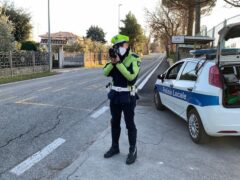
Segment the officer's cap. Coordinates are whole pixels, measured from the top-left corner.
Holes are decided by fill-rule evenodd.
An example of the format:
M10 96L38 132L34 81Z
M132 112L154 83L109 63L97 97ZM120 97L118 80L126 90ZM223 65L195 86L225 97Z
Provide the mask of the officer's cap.
M115 45L119 43L128 42L129 41L129 37L121 34L119 34L115 36L111 39L112 44Z

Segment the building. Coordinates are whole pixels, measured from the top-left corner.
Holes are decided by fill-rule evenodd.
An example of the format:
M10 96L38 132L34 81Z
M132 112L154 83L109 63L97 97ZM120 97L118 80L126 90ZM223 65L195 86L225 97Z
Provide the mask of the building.
M53 61L55 65L56 63L59 68L63 68L64 62L64 55L63 46L67 44L71 45L72 44L76 42L78 39L80 37L70 32L61 32L61 31L59 32L50 34L51 39L51 43L52 45L57 47L58 51L58 52L53 53ZM40 43L47 46L48 44L48 33L47 33L43 35L40 35L41 41Z

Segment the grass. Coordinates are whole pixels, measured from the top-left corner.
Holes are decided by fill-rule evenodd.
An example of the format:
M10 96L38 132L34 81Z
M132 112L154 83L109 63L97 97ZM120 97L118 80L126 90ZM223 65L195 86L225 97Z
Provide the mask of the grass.
M55 75L58 73L54 72L43 72L41 73L35 73L26 75L22 75L11 77L6 77L0 78L0 84L4 84L13 82L22 81L26 80L39 78L44 77Z

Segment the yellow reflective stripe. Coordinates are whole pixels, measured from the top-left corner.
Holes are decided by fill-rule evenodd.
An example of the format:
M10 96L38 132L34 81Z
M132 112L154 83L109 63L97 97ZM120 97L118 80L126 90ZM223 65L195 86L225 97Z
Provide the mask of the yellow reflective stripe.
M137 64L137 61L133 61L135 62L132 62L133 70L133 74L130 73L127 69L122 63L118 63L116 66L117 68L125 78L129 81L130 81L134 80L137 76L139 72L139 68Z
M107 63L103 69L103 74L106 76L108 76L113 68L114 66L113 67L112 63Z

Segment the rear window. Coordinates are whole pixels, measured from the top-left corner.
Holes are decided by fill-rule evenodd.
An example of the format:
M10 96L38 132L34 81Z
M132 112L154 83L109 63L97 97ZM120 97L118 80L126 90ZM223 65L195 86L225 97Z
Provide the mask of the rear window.
M197 63L193 62L188 62L184 68L184 69L180 77L180 80L184 80L195 81L197 80L196 69L196 67Z

